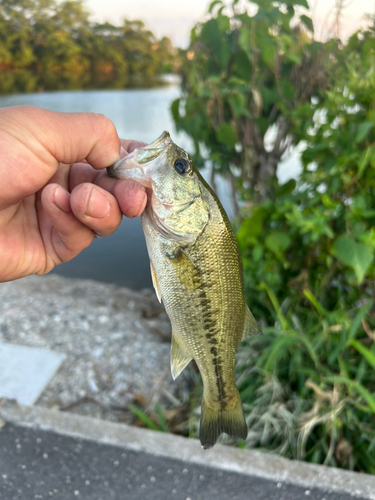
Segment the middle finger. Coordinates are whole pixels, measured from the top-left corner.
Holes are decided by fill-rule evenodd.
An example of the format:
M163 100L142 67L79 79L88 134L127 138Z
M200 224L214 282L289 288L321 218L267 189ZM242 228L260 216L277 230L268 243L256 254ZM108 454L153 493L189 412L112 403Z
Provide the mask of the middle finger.
M70 202L71 208L76 218L86 226L93 230L98 236L107 236L111 234L117 229L121 222L122 218L122 214L115 197L99 186L88 183L82 183L75 187L71 193Z

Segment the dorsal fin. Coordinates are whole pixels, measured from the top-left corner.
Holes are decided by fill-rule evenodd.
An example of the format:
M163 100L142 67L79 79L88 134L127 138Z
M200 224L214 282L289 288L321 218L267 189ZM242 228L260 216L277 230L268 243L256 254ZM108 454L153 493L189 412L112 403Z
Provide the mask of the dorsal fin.
M256 321L253 316L248 306L246 306L245 313L245 321L243 333L241 341L242 341L254 335L262 334L262 332Z
M189 355L179 339L178 339L177 335L172 333L171 352L171 371L173 379L175 380L188 364L193 358Z
M150 260L150 266L152 281L157 297L159 301L160 303L161 301L161 293L158 282L155 270L154 269L152 262Z

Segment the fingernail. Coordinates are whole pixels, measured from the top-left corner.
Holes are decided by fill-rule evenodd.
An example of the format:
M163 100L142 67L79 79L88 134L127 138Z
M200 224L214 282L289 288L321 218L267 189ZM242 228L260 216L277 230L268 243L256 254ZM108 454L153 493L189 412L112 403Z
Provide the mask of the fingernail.
M71 210L70 205L69 196L70 195L66 196L66 193L63 188L59 187L56 187L53 197L53 201L56 207L60 209L62 211L66 213L70 213Z
M121 146L120 151L120 158L122 158L128 155L128 153L123 146Z
M106 196L99 191L97 189L93 188L90 195L86 212L86 216L87 215L94 218L103 218L107 216L110 210L110 204Z

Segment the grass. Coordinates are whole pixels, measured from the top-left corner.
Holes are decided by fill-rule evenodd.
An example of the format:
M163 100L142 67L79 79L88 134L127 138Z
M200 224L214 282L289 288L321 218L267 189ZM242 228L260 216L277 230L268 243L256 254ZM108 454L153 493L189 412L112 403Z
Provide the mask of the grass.
M263 329L264 335L250 338L241 344L237 351L236 362L237 381L249 430L246 442L236 442L224 434L219 441L245 448L256 448L290 458L375 474L375 346L374 335L370 328L372 301L365 303L355 311L334 310L328 313L308 289L303 292L308 302L304 310L295 311L289 303L279 304L275 295L266 288L275 311L275 325ZM174 407L162 400L155 407L153 411L144 411L137 407L130 406L140 425L163 432L172 432L193 437L198 437L202 385L200 377L192 363L177 382L184 386L183 404ZM186 381L191 389L186 391Z

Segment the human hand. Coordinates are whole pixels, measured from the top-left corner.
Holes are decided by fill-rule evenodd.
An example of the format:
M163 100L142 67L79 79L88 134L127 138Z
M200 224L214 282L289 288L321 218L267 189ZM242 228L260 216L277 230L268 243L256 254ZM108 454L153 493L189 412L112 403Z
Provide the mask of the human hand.
M28 275L48 273L56 265L70 260L90 244L95 236L107 236L113 233L121 222L122 214L132 218L141 214L148 200L144 188L133 181L112 179L107 176L105 168L137 147L144 144L131 141L122 141L122 147L113 123L106 116L89 113L57 113L29 106L0 108L0 282L12 280Z

